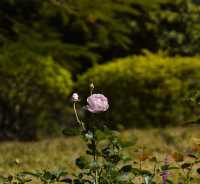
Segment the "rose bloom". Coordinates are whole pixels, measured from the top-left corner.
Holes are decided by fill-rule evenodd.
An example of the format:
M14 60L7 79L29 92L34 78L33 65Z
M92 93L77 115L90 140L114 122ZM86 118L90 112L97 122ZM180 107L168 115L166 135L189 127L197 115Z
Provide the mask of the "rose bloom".
M87 101L88 105L86 106L87 110L93 113L103 112L107 111L107 110L109 107L108 100L104 95L100 94L93 94L87 98Z
M72 97L72 101L75 102L79 101L79 95L77 93L73 93Z

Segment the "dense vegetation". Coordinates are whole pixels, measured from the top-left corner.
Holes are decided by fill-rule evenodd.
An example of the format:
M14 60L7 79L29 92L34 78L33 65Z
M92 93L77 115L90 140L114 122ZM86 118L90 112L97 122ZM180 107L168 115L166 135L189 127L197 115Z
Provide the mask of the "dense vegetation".
M175 183L184 184L200 183L200 139L199 131L200 113L199 109L200 95L200 0L30 0L0 0L0 141L6 141L0 144L0 149L2 153L0 157L0 183L9 184L43 183L94 184L171 184ZM46 136L51 139L43 140L42 144L35 141ZM49 136L61 135L56 141ZM144 129L144 135L139 133L138 127ZM62 133L68 137L67 142L61 137ZM17 140L32 141L18 143ZM123 130L123 128L135 128L131 130ZM81 135L81 140L73 135ZM76 161L74 166L71 161Z
M196 110L189 105L188 106L186 98L190 89L198 89L199 87L198 81L200 80L200 66L199 57L175 57L171 58L166 56L147 54L147 56L139 56L123 58L113 62L92 68L79 78L77 85L78 87L78 91L84 94L83 97L87 97L88 91L87 84L91 79L95 81L95 85L98 90L101 89L104 94L110 99L111 103L110 112L103 116L110 125L115 126L120 123L127 127L137 126L141 127L153 125L154 126L164 126L172 124L182 123L191 118Z
M0 111L1 115L0 120L1 121L0 125L1 129L0 136L1 139L7 138L11 138L18 136L24 139L36 137L38 131L49 133L55 131L58 123L62 121L61 119L66 101L67 101L67 96L70 94L72 86L71 74L65 69L61 67L52 60L52 58L36 58L30 55L29 57L23 57L19 59L9 53L9 57L4 55L0 59L0 80L2 81L0 87Z
M12 138L16 136L24 139L37 137L38 130L42 130L48 134L55 132L57 125L69 121L68 113L65 108L68 104L67 99L72 90L72 83L70 75L75 82L80 74L82 74L90 68L97 64L102 64L118 57L125 57L131 55L142 55L145 49L156 53L161 50L172 56L179 55L192 57L200 54L200 8L199 1L185 0L155 0L151 1L147 0L128 0L124 1L118 0L42 0L0 0L0 77L1 81L0 86L0 126L2 130L1 138ZM153 114L144 117L146 122L153 122L158 114ZM112 90L112 96L116 96L116 90ZM169 121L167 117L164 125ZM172 109L163 114L170 113ZM180 109L175 109L175 114ZM176 67L175 63L170 67ZM115 119L121 122L120 118ZM159 72L157 77L160 79ZM126 59L121 62L127 62ZM144 89L143 85L140 91ZM51 124L50 130L48 124ZM146 114L153 113L152 111ZM181 120L184 118L177 118Z
M1 0L0 5L0 23L1 27L0 32L0 45L5 48L14 47L19 50L26 49L26 52L32 52L36 55L51 55L56 61L63 65L66 65L75 73L84 71L90 66L96 62L104 62L112 58L132 54L141 54L143 49L147 49L154 52L161 50L167 51L172 55L176 54L187 55L194 55L199 54L200 25L199 23L200 15L200 6L194 3L190 0L161 0L147 1L129 0L125 1L113 0L108 0L104 1L96 0L92 1L88 0L65 1L57 0L32 0L28 1L24 0Z

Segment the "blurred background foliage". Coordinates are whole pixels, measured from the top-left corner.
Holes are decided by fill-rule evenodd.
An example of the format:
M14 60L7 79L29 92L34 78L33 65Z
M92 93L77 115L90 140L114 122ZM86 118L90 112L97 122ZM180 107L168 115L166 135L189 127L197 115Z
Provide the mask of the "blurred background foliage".
M189 90L197 90L200 86L199 82L200 78L200 57L182 57L178 56L174 57L170 57L160 54L153 54L147 53L146 56L134 56L118 59L114 62L102 65L91 69L80 77L76 85L82 95L82 99L86 98L88 94L88 81L93 80L96 87L95 92L101 91L103 93L110 99L110 109L101 117L109 126L117 128L118 124L122 124L126 127L148 127L152 126L157 127L165 127L169 125L177 125L186 121L198 112L197 108L188 103L187 97Z
M32 138L36 137L40 130L44 133L52 133L56 131L56 127L58 127L58 122L62 122L62 118L65 113L63 112L65 105L65 101L67 101L67 96L71 93L72 85L71 74L52 60L52 58L42 58L31 55L24 57L23 53L14 52L16 53L14 55L6 53L0 57L0 78L1 82L0 89L0 118L1 122L0 126L1 128L0 139L11 138L18 136L24 139ZM22 56L20 59L14 56L17 54Z
M181 106L181 99L190 88L194 87L193 82L199 79L199 58L197 57L200 53L200 2L195 0L94 0L17 0L0 0L0 115L1 139L9 138L32 139L38 137L38 133L49 135L54 134L60 125L67 126L70 122L69 97L74 87L79 85L85 96L88 83L92 80L98 88L102 88L110 96L113 110L108 119L130 126L165 125L171 122L173 124L189 117L192 111L189 107ZM136 57L136 55L145 55L146 50L153 53L163 52L165 55L141 56ZM133 99L132 103L124 102L129 96ZM117 97L118 93L124 96L119 103ZM135 112L127 113L130 109L129 104L132 108L136 108ZM126 108L116 112L124 103ZM100 67L96 65L107 63L113 63ZM118 61L118 58L128 57L129 58ZM106 79L101 72L105 72ZM135 55L132 59L128 56ZM146 116L141 116L144 111ZM136 72L140 69L140 75Z

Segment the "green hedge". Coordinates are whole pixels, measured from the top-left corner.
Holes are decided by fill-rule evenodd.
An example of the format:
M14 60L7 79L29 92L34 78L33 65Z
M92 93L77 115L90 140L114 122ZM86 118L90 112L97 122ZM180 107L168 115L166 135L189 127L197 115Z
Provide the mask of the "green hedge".
M63 111L72 88L72 82L70 73L65 69L60 66L51 58L37 57L31 54L23 54L23 57L17 57L13 52L8 55L4 54L0 55L0 130L0 139L10 139L14 138L27 139L31 139L35 138L40 134L54 134L65 115ZM21 55L23 53L17 53L17 56Z
M92 81L94 82L96 92L102 92L109 98L110 106L109 112L102 115L109 125L114 126L118 124L122 124L127 127L132 126L142 127L149 126L163 126L181 123L192 115L192 111L185 101L185 97L190 89L198 88L200 77L200 57L195 57L191 58L187 57L176 57L172 58L159 55L147 54L146 56L128 57L123 59L119 59L108 64L94 67L82 76L80 76L77 84L77 89L80 94L83 94L82 98L84 99L89 93L88 87L88 83Z

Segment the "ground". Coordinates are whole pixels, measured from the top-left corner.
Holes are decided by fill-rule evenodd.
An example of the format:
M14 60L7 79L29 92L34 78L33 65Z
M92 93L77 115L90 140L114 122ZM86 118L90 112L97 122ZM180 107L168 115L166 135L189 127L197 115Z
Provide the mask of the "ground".
M74 161L80 154L80 153L84 153L84 145L82 141L77 137L70 137L66 138L62 137L63 138L57 138L47 139L35 142L6 142L0 143L0 175L5 175L23 171L29 171L46 169L49 170L56 170L61 168L65 169L70 172L77 170ZM136 161L141 157L141 153L144 153L143 156L152 157L157 157L162 161L168 154L171 162L175 163L173 157L174 153L181 153L185 154L191 150L197 145L200 138L200 126L193 126L191 127L187 127L169 128L163 129L153 128L155 129L142 130L134 129L123 131L121 136L125 139L131 140L137 144L129 148L125 151L132 157L132 159ZM148 159L143 162L141 167L152 169L153 166ZM194 173L195 178L196 177L195 184L200 182L200 177Z

